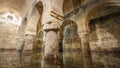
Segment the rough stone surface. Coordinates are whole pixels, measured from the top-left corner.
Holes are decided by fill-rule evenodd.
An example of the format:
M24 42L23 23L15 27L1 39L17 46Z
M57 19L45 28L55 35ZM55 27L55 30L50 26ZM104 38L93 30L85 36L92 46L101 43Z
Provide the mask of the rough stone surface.
M10 24L4 23L6 22L1 22L0 25L0 49L20 49L23 45L24 39L21 37L17 37L17 33L20 33L18 32L17 31L17 26L15 26Z
M57 34L53 31L49 31L49 33L48 31L46 35L45 48L45 56L47 57L56 55L58 52L58 41Z
M119 22L120 22L119 18L120 20L120 15L118 14L111 14L113 15L106 16L102 18L102 21L99 17L96 21L91 21L90 24L91 22L90 27L91 31L89 41L90 39L90 44L91 50L96 51L114 51L112 52L116 51L114 52L119 51L120 51L120 28L119 30L120 25Z

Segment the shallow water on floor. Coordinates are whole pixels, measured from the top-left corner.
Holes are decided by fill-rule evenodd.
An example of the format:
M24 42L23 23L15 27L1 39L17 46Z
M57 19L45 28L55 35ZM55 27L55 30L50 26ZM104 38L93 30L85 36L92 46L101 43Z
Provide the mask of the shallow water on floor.
M76 51L69 51L61 53L60 52L59 60L59 64L49 63L46 62L42 60L43 54L43 53L38 51L33 53L34 52L28 52L22 53L14 51L0 51L0 68L120 68L120 54L112 53L96 52L92 52L91 57L90 55L88 56L84 56L80 53L82 52Z

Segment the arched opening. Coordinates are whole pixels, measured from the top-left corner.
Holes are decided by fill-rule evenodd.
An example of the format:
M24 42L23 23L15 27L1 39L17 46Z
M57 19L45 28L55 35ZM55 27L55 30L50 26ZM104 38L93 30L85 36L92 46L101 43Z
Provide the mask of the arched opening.
M67 21L64 21L61 28L62 28L61 31L62 46L63 48L63 63L65 64L64 67L67 68L77 68L77 66L73 63L82 63L78 61L77 57L79 56L80 59L81 57L81 52L80 54L81 47L80 40L77 32L78 28L77 26L78 26L75 21L69 20L65 20ZM71 66L69 65L74 64ZM82 65L81 66L82 68Z
M80 48L80 40L78 36L77 31L78 27L77 29L77 25L74 21L68 20L64 22L63 21L62 30L61 34L62 32L61 36L63 48L64 51L71 50L69 51L80 50L81 46Z
M41 22L43 11L43 5L41 1L40 1L36 4L35 8L36 7L40 15L39 22L38 20L37 26L37 30L35 39L34 44L33 50L34 49L35 50L39 50L43 49L44 45L43 47L43 33L42 29L43 27Z
M110 52L108 51L113 52L120 52L120 31L119 26L120 28L120 22L119 24L120 20L119 21L120 17L120 7L118 6L112 5L109 3L102 3L104 4L100 4L91 9L89 13L88 14L87 20L91 20L89 21L90 35L89 39L90 45L90 47L92 51L105 51Z

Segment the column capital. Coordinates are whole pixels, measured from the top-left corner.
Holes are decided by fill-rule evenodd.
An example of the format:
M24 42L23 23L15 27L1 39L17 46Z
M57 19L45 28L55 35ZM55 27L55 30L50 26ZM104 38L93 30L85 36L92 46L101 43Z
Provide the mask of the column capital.
M56 22L51 21L46 24L44 24L43 29L45 31L52 31L50 30L55 31L59 31L60 29L60 24Z
M87 31L80 31L82 32L78 32L78 34L80 38L83 38L90 35L88 34L91 32Z
M92 54L90 52L89 39L89 31L82 31L84 32L79 32L78 34L81 40L82 52L83 56L85 54Z

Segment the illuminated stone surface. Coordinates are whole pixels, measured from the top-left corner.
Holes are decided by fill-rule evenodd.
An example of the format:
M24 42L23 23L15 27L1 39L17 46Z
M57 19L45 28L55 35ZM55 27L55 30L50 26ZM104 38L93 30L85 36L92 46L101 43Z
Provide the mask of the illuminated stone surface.
M106 60L106 56L105 54L101 54L97 53L97 54L101 55L102 59L100 58L96 55L92 53L91 55L92 50L93 51L106 52L113 52L115 56L116 54L120 52L120 19L120 0L0 0L0 49L1 53L0 54L0 58L4 58L5 59L0 59L1 64L0 65L1 67L5 68L6 64L9 64L7 68L12 67L33 68L32 66L36 66L36 62L37 60L34 61L34 59L36 51L42 51L42 57L41 59L40 54L37 58L35 58L39 60L38 67L45 68L49 68L49 66L52 68L57 68L55 67L63 68L61 67L70 68L75 68L79 67L90 68L93 66L104 68L119 68L119 58L114 56L110 57L107 57L107 58L111 60ZM59 61L59 55L61 55L62 57L61 53L63 53L63 55L62 60ZM53 65L47 63L46 60L50 60L50 63L54 63ZM11 59L11 55L12 56L16 57L13 60L13 57ZM61 65L57 65L56 67L56 64L63 64ZM76 52L71 52L73 51L78 51ZM11 52L11 51L15 51L16 52ZM92 66L92 61L93 61L93 65ZM23 56L23 58L19 57ZM8 52L5 51L7 50Z

